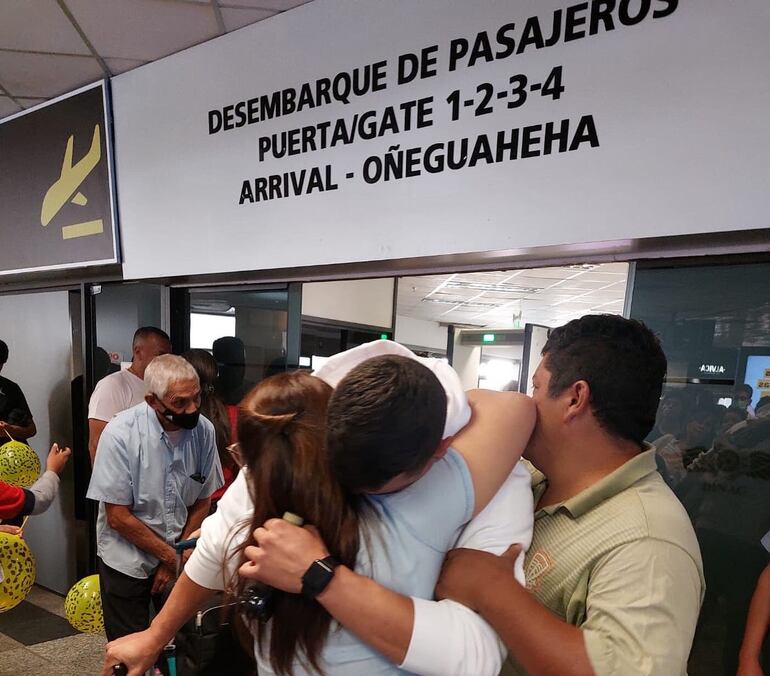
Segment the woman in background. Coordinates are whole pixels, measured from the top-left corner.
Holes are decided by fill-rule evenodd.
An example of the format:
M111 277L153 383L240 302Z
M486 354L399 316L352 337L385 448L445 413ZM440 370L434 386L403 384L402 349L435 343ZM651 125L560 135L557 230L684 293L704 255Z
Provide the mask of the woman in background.
M217 502L235 479L240 468L227 449L233 441L230 421L226 407L216 391L215 387L218 375L218 369L216 360L208 351L201 349L190 349L182 355L193 367L197 373L200 381L201 393L201 414L210 420L215 427L216 442L224 477L224 485L211 495L212 513L216 508Z

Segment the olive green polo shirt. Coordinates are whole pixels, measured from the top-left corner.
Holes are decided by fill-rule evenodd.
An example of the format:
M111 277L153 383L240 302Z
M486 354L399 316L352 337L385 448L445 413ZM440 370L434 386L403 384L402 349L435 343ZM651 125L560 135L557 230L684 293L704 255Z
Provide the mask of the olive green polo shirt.
M591 487L564 502L536 510L533 542L524 562L528 588L540 602L561 619L582 629L588 654L596 675L644 675L674 676L684 674L705 588L699 547L687 513L657 471L653 450L646 450ZM532 467L534 497L536 505L548 486L544 475ZM525 673L510 660L501 674Z

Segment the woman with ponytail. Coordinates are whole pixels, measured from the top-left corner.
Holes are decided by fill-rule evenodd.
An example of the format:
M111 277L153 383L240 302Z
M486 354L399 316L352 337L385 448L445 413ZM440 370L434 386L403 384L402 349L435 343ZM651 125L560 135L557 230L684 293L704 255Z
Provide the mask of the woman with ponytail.
M244 398L239 408L238 431L241 452L249 476L248 490L254 509L247 532L251 534L268 519L281 517L286 511L301 515L306 522L314 525L324 537L333 556L346 565L354 567L359 546L359 500L344 492L332 475L324 443L326 412L332 388L320 379L303 372L276 375L263 381ZM314 671L323 674L319 659L331 625L331 617L317 602L300 595L275 593L272 603L272 619L270 623L251 622L250 630L255 634L259 673L291 674L293 664L298 657ZM235 599L242 597L248 581L238 577L236 565L229 584ZM243 550L254 543L253 534L235 550L235 563L243 563Z

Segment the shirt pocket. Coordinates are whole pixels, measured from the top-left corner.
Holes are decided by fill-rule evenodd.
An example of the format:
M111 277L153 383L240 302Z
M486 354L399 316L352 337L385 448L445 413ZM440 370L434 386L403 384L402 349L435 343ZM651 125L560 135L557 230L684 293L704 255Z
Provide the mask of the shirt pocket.
M185 476L182 480L180 488L180 495L182 500L187 507L191 506L198 500L203 488L203 484L189 477Z

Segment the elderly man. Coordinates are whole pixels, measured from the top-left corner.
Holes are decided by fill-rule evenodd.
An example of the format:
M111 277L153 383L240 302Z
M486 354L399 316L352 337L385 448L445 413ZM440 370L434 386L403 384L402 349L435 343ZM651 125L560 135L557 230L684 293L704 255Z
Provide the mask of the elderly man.
M105 428L101 436L87 497L100 502L97 529L98 564L106 634L110 640L148 628L150 600L157 606L160 592L173 576L176 558L173 544L198 529L209 510L211 494L223 484L213 425L200 415L201 391L198 376L190 364L179 356L163 355L154 359L144 371L145 402L118 414Z
M154 357L171 352L171 345L168 335L160 329L150 326L138 328L132 339L132 365L127 369L118 371L103 378L98 382L90 399L88 410L89 440L89 453L93 464L100 437L107 423L119 413L144 401L145 389L143 381L145 370Z

